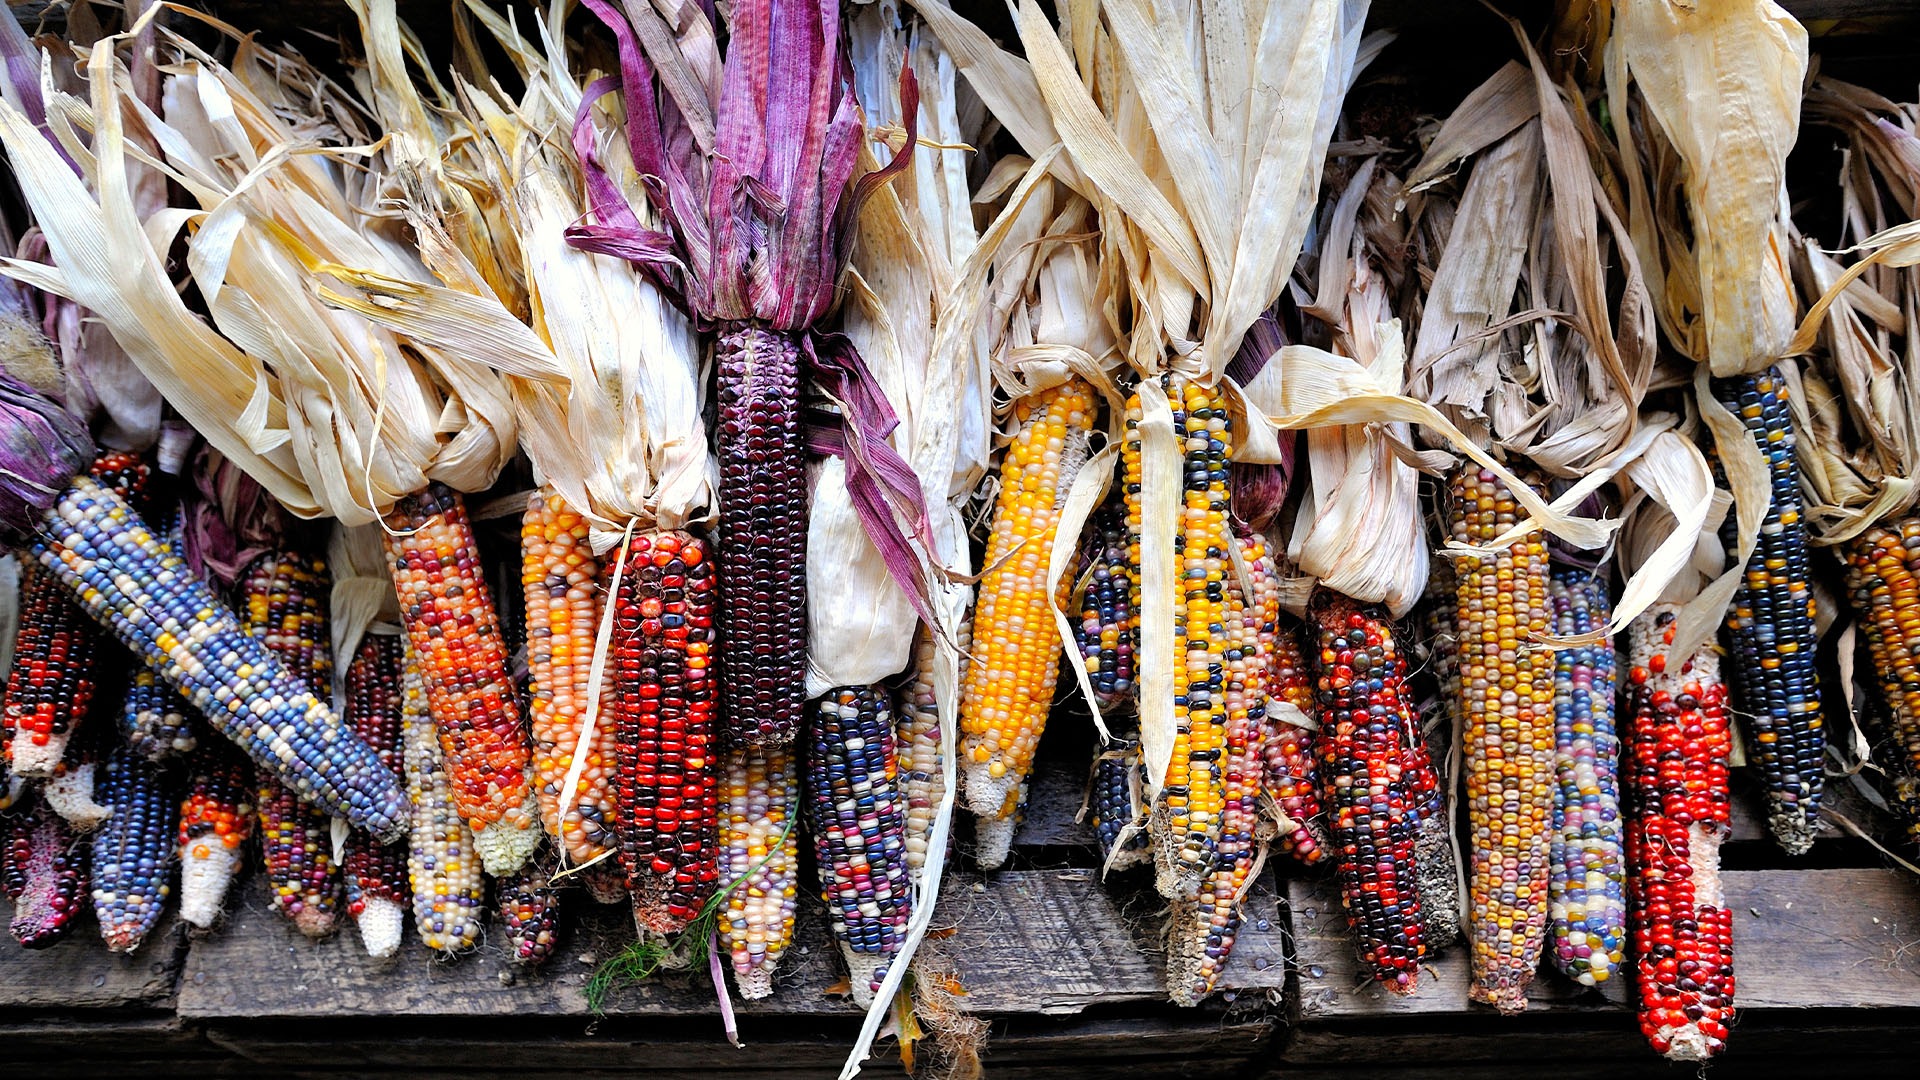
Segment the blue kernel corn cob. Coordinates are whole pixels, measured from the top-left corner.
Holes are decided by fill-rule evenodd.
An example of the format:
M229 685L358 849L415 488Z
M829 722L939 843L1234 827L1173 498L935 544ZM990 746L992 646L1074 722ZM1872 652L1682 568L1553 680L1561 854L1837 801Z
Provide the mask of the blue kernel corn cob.
M722 832L721 875L729 890L718 930L729 954L740 995L752 1001L772 995L774 968L792 940L798 889L798 831L799 782L794 770L794 746L730 745L724 756L721 823Z
M89 845L75 835L67 823L39 799L28 807L17 806L8 812L7 847L0 861L0 880L15 908L9 931L19 944L28 949L45 949L63 938L72 928L74 918L85 903Z
M1151 856L1147 832L1140 744L1136 733L1129 730L1113 730L1115 741L1099 749L1095 762L1089 801L1094 831L1102 857L1103 872L1127 869L1150 862Z
M225 739L206 739L187 758L189 776L186 794L180 804L177 844L180 863L180 915L188 924L205 929L217 922L231 884L239 870L246 843L252 835L255 818L252 796L253 782L251 764Z
M1265 747L1264 785L1273 826L1275 848L1306 866L1316 866L1325 858L1328 841L1316 756L1317 703L1313 680L1301 648L1302 627L1285 616L1277 625L1271 659L1272 702L1269 707L1271 724Z
M1550 958L1563 975L1588 987L1611 979L1624 961L1627 936L1626 919L1624 825L1620 808L1618 775L1621 745L1615 728L1616 662L1611 641L1558 651L1555 655L1555 798L1549 896ZM1613 610L1604 580L1583 569L1556 567L1548 588L1555 635L1565 637L1604 629Z
M266 647L252 638L205 584L192 578L173 549L155 537L132 511L125 499L88 477L77 478L44 516L32 550L36 559L80 599L85 609L185 696L215 728L235 742L262 768L318 807L384 838L403 835L410 813L399 782L366 744L352 735L327 704L284 668Z
M508 936L507 944L509 960L520 967L533 968L544 964L551 955L557 942L560 910L560 890L552 886L545 864L545 851L538 851L519 871L499 881L498 903Z
M402 744L406 780L412 808L408 863L416 930L428 948L451 955L469 949L479 940L484 924L485 887L473 833L455 803L452 782L430 712L425 682L409 641L404 653Z
M885 686L856 686L831 690L812 705L807 763L807 795L823 893L834 933L848 962L855 1001L864 1006L885 976L887 965L903 944L910 910L903 805L898 789L892 709Z
M392 956L399 949L409 899L406 843L381 844L357 828L348 834L343 868L348 912L354 917L367 952L374 957ZM372 746L391 770L403 771L401 742L404 702L404 646L398 635L370 634L364 636L346 675L345 718L355 734Z
M132 674L119 715L121 735L128 746L148 760L156 762L189 754L196 746L197 734L190 707L178 693L150 670L143 667Z
M1090 522L1083 544L1077 591L1078 618L1073 622L1074 634L1089 684L1103 716L1132 706L1135 674L1135 634L1130 557L1124 505L1109 505L1098 511Z
M1811 592L1808 546L1787 385L1776 367L1759 374L1714 381L1714 394L1747 428L1769 468L1771 503L1725 621L1729 682L1747 732L1749 755L1766 784L1771 835L1790 856L1810 851L1824 782L1825 734L1815 662L1815 602ZM1732 514L1723 527L1723 541L1733 551Z
M141 945L158 920L171 889L179 798L158 766L124 746L113 751L106 761L98 792L99 800L111 806L111 815L92 840L92 903L103 940L111 952L130 953Z

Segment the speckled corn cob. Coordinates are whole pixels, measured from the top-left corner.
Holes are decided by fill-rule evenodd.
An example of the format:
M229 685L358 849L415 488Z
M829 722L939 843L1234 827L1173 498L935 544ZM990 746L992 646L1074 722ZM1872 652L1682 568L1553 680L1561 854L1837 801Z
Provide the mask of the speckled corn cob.
M612 646L612 724L618 750L617 794L620 849L639 925L657 934L677 931L695 917L718 880L718 752L714 714L715 682L713 675L715 568L708 545L685 532L665 531L631 536L617 593Z
M386 548L406 628L421 668L458 809L467 820L488 873L503 876L522 865L539 841L538 806L528 778L530 754L499 623L461 496L436 482L397 504L387 520Z
M1432 740L1417 736L1408 742L1408 759L1403 776L1416 808L1415 856L1423 935L1422 944L1431 955L1457 941L1460 935L1460 901L1451 823L1447 810L1447 793L1436 764Z
M454 801L451 781L430 712L424 678L409 643L404 655L402 747L406 780L412 807L408 865L416 930L428 948L450 954L474 947L484 929L485 886L473 835Z
M38 799L31 807L9 810L10 827L4 861L0 865L0 879L15 907L10 929L13 938L26 949L44 949L56 943L72 929L74 918L85 904L88 889L87 858L91 846L75 836L66 822Z
M1100 748L1095 763L1089 800L1094 831L1100 850L1104 872L1128 869L1151 861L1139 739L1136 732L1122 728L1113 732L1116 741Z
M1554 720L1556 792L1551 853L1550 922L1553 964L1570 979L1589 986L1609 980L1623 963L1626 944L1625 863L1618 783L1620 745L1613 718L1616 690L1615 659L1611 640L1556 652ZM1557 567L1549 584L1556 636L1566 637L1604 630L1612 610L1605 581L1584 570Z
M101 725L88 725L73 733L74 737L67 741L65 754L51 776L39 782L41 796L51 808L79 833L91 833L106 821L111 812L110 807L102 804L95 795L102 760L113 742L111 729Z
M252 779L250 765L226 740L208 739L188 756L189 776L187 793L181 803L177 848L181 865L180 916L194 927L209 928L219 917L229 888L239 869L245 844L252 835L255 813L251 800Z
M499 907L508 935L507 947L510 961L519 966L533 968L544 964L552 954L558 938L561 891L552 885L539 853L518 871L499 882Z
M1671 655L1676 607L1658 603L1633 621L1629 629L1631 719L1625 772L1631 808L1626 837L1633 955L1636 968L1640 1027L1654 1050L1674 1060L1702 1061L1723 1051L1734 1013L1732 919L1721 890L1718 849L1730 831L1728 768L1731 740L1726 689L1720 678L1719 657L1710 644L1684 662Z
M772 995L774 969L792 937L798 890L798 829L799 781L795 773L792 747L730 747L725 754L722 875L730 887L718 931L731 958L737 986L742 996L752 1001Z
M120 730L126 744L147 759L156 762L190 753L196 747L197 731L191 717L190 707L180 695L150 670L141 667L132 674L120 716Z
M139 947L157 922L170 893L177 825L178 795L166 782L160 767L121 746L107 758L98 795L113 811L92 841L92 905L108 950L128 954Z
M1103 715L1131 707L1134 692L1136 628L1132 603L1131 565L1124 505L1109 505L1098 511L1088 525L1078 577L1078 618L1074 623L1076 642L1096 702Z
M940 758L941 740L938 704L934 686L935 640L924 624L916 632L913 665L913 680L906 690L896 723L896 745L898 752L901 796L904 802L907 859L910 878L917 884L930 847L932 828L946 787Z
M1270 727L1264 747L1264 785L1274 820L1274 845L1280 853L1291 855L1303 865L1317 865L1324 859L1328 840L1319 787L1314 728L1289 722L1296 713L1304 722L1317 726L1317 708L1312 678L1301 652L1299 626L1284 615L1277 626L1271 654L1272 702L1269 706Z
M394 955L401 945L405 912L410 900L407 864L408 847L404 841L382 845L362 831L352 830L348 836L343 869L347 910L355 919L367 954L378 958ZM404 770L401 731L404 719L404 644L397 635L369 634L363 637L345 678L345 717L354 732L377 751L386 765L397 772Z
M1321 590L1312 601L1318 642L1316 692L1320 724L1319 767L1342 900L1362 960L1373 977L1394 993L1414 992L1425 948L1416 854L1419 797L1405 768L1418 731L1405 686L1405 666L1394 631L1381 610L1361 605L1342 595Z
M1540 640L1546 633L1551 610L1547 599L1548 561L1542 534L1536 531L1490 557L1464 557L1457 561L1456 609L1472 866L1469 875L1469 914L1473 978L1469 997L1509 1013L1523 1011L1543 944L1548 908L1553 800L1553 653ZM1514 497L1492 472L1468 465L1452 474L1449 520L1455 542L1486 545L1521 520Z
M1725 625L1730 664L1728 680L1746 726L1749 755L1767 786L1770 831L1787 854L1800 855L1811 849L1824 781L1825 734L1815 661L1815 602L1811 591L1808 546L1787 385L1776 367L1760 374L1715 381L1714 394L1745 425L1768 464L1772 499L1741 583L1727 612ZM1733 551L1733 515L1729 514L1722 536L1729 551Z
M1884 770L1890 802L1905 822L1910 838L1920 842L1920 516L1870 527L1844 548L1847 584L1860 625L1873 677L1881 696L1880 740L1873 760Z
M184 695L216 729L239 745L255 763L315 805L379 836L394 836L405 830L408 813L404 791L371 749L351 734L323 700L290 674L264 645L247 634L234 616L203 583L191 577L172 548L156 539L122 498L88 478L78 478L46 515L32 549L36 558L82 600L87 610Z
M962 684L960 714L963 791L977 821L978 860L985 870L1001 866L1009 850L1018 806L1018 791L1028 777L1056 687L1061 649L1047 586L1049 561L1063 507L1077 473L1087 459L1097 406L1090 385L1077 377L1014 402L1015 433L1000 464L1000 487L973 616L972 660ZM1071 582L1060 582L1063 604Z
M885 686L838 688L822 696L812 706L806 769L810 823L816 845L823 897L829 909L832 927L848 963L855 1001L863 1006L885 976L887 966L903 944L910 911L910 894L905 857L904 812L898 789L892 710Z
M587 521L554 493L543 491L532 494L522 525L522 581L525 600L534 778L545 831L560 842L570 862L579 866L614 850L616 843L616 726L602 707L573 796L563 800L562 789L572 765L591 690L591 672L601 611L600 563L589 546Z
M301 803L289 789L270 780L256 787L255 801L259 823L261 859L269 886L269 897L274 909L292 921L303 935L318 940L334 931L342 886L340 868L333 858L329 819Z

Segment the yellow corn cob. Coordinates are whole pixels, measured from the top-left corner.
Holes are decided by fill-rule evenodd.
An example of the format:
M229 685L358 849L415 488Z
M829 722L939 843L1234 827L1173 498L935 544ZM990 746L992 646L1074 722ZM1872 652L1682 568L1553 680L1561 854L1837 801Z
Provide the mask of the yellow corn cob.
M1845 547L1847 581L1882 702L1881 751L1875 755L1884 771L1891 804L1902 817L1910 839L1920 840L1920 518L1911 517L1882 523L1862 533Z

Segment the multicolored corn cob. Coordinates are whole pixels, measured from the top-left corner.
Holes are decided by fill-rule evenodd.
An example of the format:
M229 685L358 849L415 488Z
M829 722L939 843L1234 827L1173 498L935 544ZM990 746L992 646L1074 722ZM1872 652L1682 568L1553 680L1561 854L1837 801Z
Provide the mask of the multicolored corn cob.
M405 647L403 676L402 751L412 814L408 854L409 879L416 929L428 948L451 955L475 946L484 930L485 885L473 835L456 804L451 777L443 759L440 741L431 714L425 680L410 642Z
M545 491L532 494L522 524L522 573L530 678L534 782L546 833L560 842L566 857L577 866L612 852L619 841L616 830L616 727L603 710L596 722L574 793L563 801L562 791L574 759L591 692L591 673L601 612L601 565L589 546L587 521L556 495Z
M408 635L417 654L459 811L467 820L488 873L510 874L527 860L539 841L538 806L528 776L530 753L500 627L462 497L438 482L396 504L387 519L386 549Z
M196 747L198 735L190 707L180 695L150 670L142 667L132 674L120 714L120 730L126 744L148 760L156 762L189 754Z
M977 815L978 861L985 870L1001 866L1010 848L1020 790L1029 774L1056 687L1061 646L1047 586L1049 563L1063 508L1076 475L1088 458L1096 405L1093 389L1075 376L1060 385L1023 397L1014 403L1015 434L1005 450L1000 469L1000 487L973 616L972 660L962 683L960 714L963 789L970 809ZM1071 583L1063 580L1058 601L1065 603Z
M527 968L540 967L551 955L558 941L561 890L552 885L540 852L518 871L500 880L498 901L502 919L507 929L509 958L512 963Z
M98 800L96 791L102 760L113 744L112 730L104 725L87 725L75 732L67 742L65 754L51 776L39 782L41 796L51 808L79 833L90 833L107 821L112 809Z
M1920 840L1920 518L1912 517L1869 528L1844 548L1847 584L1860 625L1875 682L1880 690L1883 715L1876 761L1886 773L1889 800L1905 822L1911 839Z
M350 733L325 702L289 673L267 647L249 635L206 585L189 575L172 548L156 539L118 494L85 477L76 479L43 518L33 549L35 557L81 599L88 612L180 691L216 729L239 745L257 764L313 804L379 836L396 836L405 829L409 810L398 780L382 766L375 752Z
M1098 511L1088 525L1077 578L1078 618L1074 623L1076 641L1095 702L1103 714L1130 707L1134 694L1136 625L1132 597L1131 564L1124 505L1109 505Z
M1412 993L1417 987L1420 963L1426 952L1416 853L1419 798L1405 767L1417 736L1416 717L1405 689L1405 665L1395 634L1384 612L1323 589L1311 600L1318 640L1316 692L1320 724L1319 768L1342 899L1362 960L1374 977L1394 993Z
M1094 832L1101 852L1103 872L1128 869L1151 862L1140 745L1137 733L1127 729L1112 730L1115 741L1099 749L1095 762L1089 799Z
M71 931L74 918L85 904L88 887L87 857L91 846L74 834L67 822L38 799L29 808L16 807L7 814L10 824L4 859L0 861L0 879L15 908L10 930L14 940L27 949L47 949Z
M269 779L256 787L255 802L259 823L261 858L269 885L270 900L275 910L291 920L303 935L317 940L334 932L342 885L340 867L333 858L330 819L303 804L291 790Z
M1556 784L1551 852L1550 919L1553 965L1574 982L1590 986L1609 980L1623 963L1626 945L1625 857L1618 780L1620 741L1615 732L1615 657L1611 640L1555 653L1554 752ZM1554 635L1564 637L1604 631L1613 611L1605 580L1583 569L1556 568L1549 583Z
M834 933L848 962L855 1003L864 1007L885 976L887 966L905 941L911 894L907 871L903 803L897 784L897 764L890 694L883 685L830 690L813 704L806 763L808 805L823 893Z
M178 794L170 788L160 767L123 746L107 757L98 796L112 807L111 815L92 841L92 905L108 950L128 954L141 945L158 920L170 892L177 828Z
M915 633L913 679L906 690L896 723L896 744L899 760L900 788L906 812L905 832L908 868L911 880L918 885L931 843L931 833L946 787L941 760L941 732L938 703L934 687L935 639L924 624Z
M722 877L730 888L718 931L731 959L738 992L750 1001L772 995L774 968L792 939L798 889L798 832L799 784L791 748L744 745L727 749L724 795Z
M1626 836L1633 959L1636 967L1640 1026L1654 1050L1674 1060L1702 1061L1723 1051L1734 1012L1732 917L1721 890L1718 849L1730 832L1728 765L1732 737L1718 654L1710 644L1683 662L1670 655L1677 608L1658 603L1633 621L1629 629L1629 675L1631 708L1626 773L1631 809Z
M209 928L218 919L231 883L238 873L245 844L252 835L255 811L251 801L252 780L250 764L224 739L208 739L189 756L188 792L181 802L177 848L181 865L180 916L194 927Z
M1471 998L1512 1014L1526 1009L1526 989L1538 966L1548 913L1553 809L1553 652L1543 642L1551 613L1547 597L1549 567L1542 533L1534 532L1489 557L1463 557L1457 561L1456 615L1471 849L1468 926L1472 948ZM1452 474L1448 514L1454 542L1485 546L1521 521L1513 495L1492 471L1469 465Z
M1317 706L1313 680L1301 651L1299 626L1283 615L1274 636L1271 660L1272 700L1268 708L1270 723L1264 750L1264 785L1273 819L1275 848L1308 866L1319 864L1325 856L1328 840L1319 787L1316 748ZM1293 723L1296 716L1307 725Z
M626 869L638 924L651 932L671 934L696 916L718 879L718 750L714 715L715 683L713 671L715 568L708 545L683 531L636 534L627 541L623 570L614 602L612 723L618 751L618 819L621 860Z
M1811 592L1808 547L1788 388L1777 367L1762 373L1714 381L1714 394L1745 425L1768 465L1771 501L1741 583L1728 610L1725 624L1733 698L1746 725L1749 756L1767 785L1769 831L1790 856L1810 851L1824 783L1825 734L1815 661L1815 601ZM1734 516L1729 513L1722 537L1729 551L1733 551Z
M364 947L374 958L395 955L401 943L405 915L410 899L405 841L382 845L360 830L349 832L343 868L347 909L356 921ZM401 731L404 719L404 644L398 636L387 634L364 635L345 676L345 719L356 734L373 747L390 769L404 771Z

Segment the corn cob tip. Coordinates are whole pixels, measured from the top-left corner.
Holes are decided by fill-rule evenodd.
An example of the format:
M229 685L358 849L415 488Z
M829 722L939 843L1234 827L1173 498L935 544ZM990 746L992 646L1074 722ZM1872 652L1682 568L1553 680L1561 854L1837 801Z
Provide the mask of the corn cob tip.
M1532 979L1530 975L1517 981L1519 985L1485 986L1477 982L1469 987L1469 1000L1478 1003L1491 1005L1503 1015L1512 1016L1525 1012L1528 1004L1526 990Z
M1807 854L1814 846L1815 834L1813 820L1806 810L1804 804L1769 801L1768 827L1776 842L1788 856L1798 857Z
M333 911L309 905L289 916L298 931L309 940L322 940L332 935L336 928L336 919Z
M870 1006L875 996L875 989L885 977L888 963L895 958L889 955L867 952L857 952L843 944L840 952L848 967L852 1000L857 1007L865 1009Z
M393 900L380 897L365 898L364 905L355 917L362 943L370 957L384 959L396 955L401 943L404 924L404 907Z
M239 868L240 850L220 844L194 844L192 852L182 851L179 916L190 925L200 929L210 929L221 915L229 885Z
M522 868L538 847L544 834L540 826L524 823L539 821L537 806L533 795L529 793L521 815L509 815L501 820L474 831L474 844L486 873L495 877L506 877Z
M656 929L657 915L663 908L647 905L636 897L633 906L634 922L638 944L656 951L662 958L660 968L669 971L687 971L693 969L697 961L706 959L707 940L692 941L692 935L679 932L685 929L684 924L669 930Z
M16 732L12 742L10 770L15 774L30 779L44 779L53 777L66 752L71 734L70 730L64 733L44 734L29 738L25 731Z
M741 997L747 1000L761 1000L771 997L774 991L773 983L774 971L770 968L761 967L744 972L735 971L735 985Z
M964 763L961 772L961 790L968 808L983 819L999 815L1025 777L1005 770L995 775L995 763Z
M576 878L588 894L589 899L595 904L608 905L627 901L629 894L617 859L607 859L581 872Z
M48 806L80 833L90 833L106 822L111 813L111 807L97 802L93 797L97 770L94 762L86 762L60 770L41 785L41 792Z
M1003 817L987 815L976 818L975 837L975 860L979 870L988 871L1004 868L1008 860L1018 822L1018 814Z

